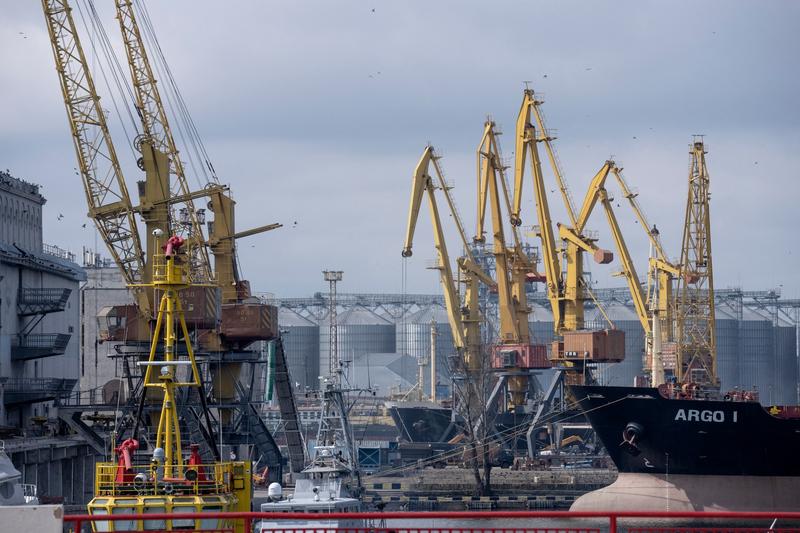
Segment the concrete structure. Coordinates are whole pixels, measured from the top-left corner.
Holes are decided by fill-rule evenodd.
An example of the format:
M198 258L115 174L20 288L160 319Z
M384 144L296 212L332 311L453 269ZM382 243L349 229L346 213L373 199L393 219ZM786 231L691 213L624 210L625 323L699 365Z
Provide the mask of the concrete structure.
M800 300L784 300L778 291L744 291L740 289L719 289L715 292L717 321L718 372L724 389L758 386L764 403L798 404L798 352L797 329L800 324ZM418 313L430 308L441 309L444 303L442 296L437 294L357 294L339 293L338 298L340 317L357 308L360 314L366 310L394 323L396 328L395 349L396 353L409 353L424 350L422 335L405 338L407 327ZM627 288L597 288L592 291L599 302L611 310L616 326L626 332L626 361L602 369L599 374L602 382L617 385L632 384L632 376L641 371L644 340L642 328L635 315ZM553 320L549 302L541 291L531 291L527 297L533 311L528 320L533 342L546 343L553 339ZM282 308L288 309L316 323L324 321L328 302L324 294L318 293L309 298L284 298L273 300ZM602 327L606 326L605 320L599 315L591 302L587 302L587 321ZM489 299L485 315L496 313L496 301ZM359 351L378 353L388 350L374 347ZM369 345L377 340L362 338L360 344ZM542 372L540 382L548 382L548 372ZM350 358L350 350L345 349L343 355ZM440 334L450 329L439 327ZM421 340L417 347L413 338Z
M78 341L79 321L78 287L85 274L69 253L56 247L42 244L41 211L46 199L38 193L38 186L0 173L0 265L0 383L3 398L0 425L12 426L24 431L40 431L50 418L53 401L70 393L79 377Z
M12 177L0 171L0 428L6 452L22 475L24 483L36 484L41 502L55 501L73 505L83 505L92 494L95 451L79 438L67 434L59 417L58 404L71 394L81 375L79 351L81 342L79 283L86 279L84 270L75 263L73 255L57 247L43 244L41 223L44 198L39 194L38 186Z
M113 306L133 303L132 297L118 268L110 262L99 260L92 252L84 252L84 266L87 276L87 280L80 290L81 313L80 350L80 391L99 403L98 393L108 381L124 377L120 358L110 357L116 353L115 347L117 343L104 342L99 335L99 320L103 320L102 316L105 311Z

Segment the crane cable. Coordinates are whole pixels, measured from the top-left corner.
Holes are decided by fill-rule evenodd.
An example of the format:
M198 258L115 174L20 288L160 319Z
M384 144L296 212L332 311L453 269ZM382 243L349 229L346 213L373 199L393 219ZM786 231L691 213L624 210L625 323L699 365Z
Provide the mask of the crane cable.
M426 465L432 465L440 461L459 456L466 450L466 445L455 449L444 451L412 465L406 465L382 471L372 476L366 476L365 479L417 470L419 469L419 464ZM488 437L483 445L489 445L507 440L527 433L529 427L518 427L520 426L507 429ZM619 398L599 406L559 419L559 421L566 421L584 414L604 408L624 400L627 398ZM545 424L556 418L559 413L551 413L548 417L539 421L539 424ZM577 401L568 405L566 410L572 409L578 405Z
M130 146L134 147L134 138L140 133L132 109L136 109L134 96L131 87L124 82L124 72L114 52L104 27L95 9L93 0L83 0L83 9L80 2L75 2L82 22L87 32L90 36L91 49L96 57L104 58L106 63L101 60L97 62L99 68L121 126ZM133 137L126 126L123 114L120 110L120 106L124 108L134 133ZM117 91L116 95L106 71L106 64ZM95 43L94 35L99 37L100 47L100 54ZM118 103L118 97L122 99L122 104Z
M150 50L154 52L156 69L160 72L160 77L168 86L167 96L171 91L174 98L174 103L171 108L172 113L180 118L178 123L182 123L191 142L186 144L194 150L196 156L200 162L205 163L201 166L206 183L199 183L203 186L209 183L220 184L219 180L196 125L189 111L185 101L180 91L158 40L151 17L143 0L134 0L141 14L142 26L144 30L144 37L150 45Z

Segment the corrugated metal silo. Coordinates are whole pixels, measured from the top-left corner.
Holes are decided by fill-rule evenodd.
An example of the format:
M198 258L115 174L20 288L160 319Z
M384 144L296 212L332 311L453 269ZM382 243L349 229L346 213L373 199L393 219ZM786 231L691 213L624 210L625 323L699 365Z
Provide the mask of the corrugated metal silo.
M721 390L725 392L741 385L739 363L739 322L734 310L727 306L716 306L715 314L717 357L717 375L720 380Z
M318 378L320 374L320 327L316 324L289 309L279 307L278 318L279 326L281 330L285 353L292 381L300 384L300 391L307 387L315 389L319 386Z
M798 375L797 344L796 327L790 324L780 323L776 331L776 370L775 377L776 393L773 403L783 405L795 405L799 404L797 395Z
M396 352L400 354L406 354L418 359L429 357L431 345L431 320L435 323L437 332L436 343L437 377L440 384L449 384L450 376L448 362L450 357L456 353L451 330L446 309L438 305L431 305L420 310L396 324ZM426 390L430 390L430 372L426 370L425 375Z
M750 309L744 308L743 313L743 318L739 323L739 386L744 389L751 390L755 387L759 392L762 403L771 404L775 392L773 384L774 370L773 366L774 343L773 326L770 320Z
M538 303L528 303L532 310L528 317L529 323L529 329L533 344L550 344L554 339L555 335L553 330L554 326L554 321L552 311L548 305L542 305Z
M394 353L396 336L394 324L361 306L356 306L345 309L338 313L337 321L338 325L338 353L340 361L353 361L360 356L370 353ZM327 317L320 322L320 375L328 375L330 355L329 334L329 321Z

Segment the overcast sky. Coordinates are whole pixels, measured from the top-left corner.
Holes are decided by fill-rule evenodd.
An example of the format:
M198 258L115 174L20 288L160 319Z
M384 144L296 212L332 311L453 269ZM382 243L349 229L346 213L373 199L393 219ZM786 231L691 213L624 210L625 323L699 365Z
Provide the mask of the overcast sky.
M657 224L670 254L678 257L687 189L688 146L694 134L705 134L711 178L714 271L716 287L782 288L784 295L800 297L800 249L798 245L800 174L800 3L787 1L649 2L287 1L282 2L173 0L147 3L164 52L222 181L231 185L237 203L237 229L279 221L285 228L239 241L240 261L255 290L298 297L325 289L321 269L344 269L343 292L399 292L403 289L401 256L413 168L428 141L444 155L442 162L468 228L474 228L475 193L474 152L488 113L502 126L504 154L512 157L514 124L525 79L546 97L544 109L574 198L581 199L590 178L611 154L619 162L651 221ZM76 162L40 3L5 0L0 31L0 167L43 186L45 241L79 252L82 246L103 248L87 220L84 192L74 169ZM434 257L427 207L418 226L414 257L407 260L407 292L439 292L437 273L425 268ZM644 234L622 202L617 212L641 274L646 269L647 246ZM122 153L130 191L139 177L126 137L116 134L117 151ZM622 285L616 264L591 268L602 285ZM614 249L604 217L598 211L588 226L600 232L600 245ZM100 11L112 40L121 41L113 14L106 4ZM531 182L527 180L524 223L535 224ZM556 220L566 220L558 196L550 195ZM451 251L458 248L451 233Z

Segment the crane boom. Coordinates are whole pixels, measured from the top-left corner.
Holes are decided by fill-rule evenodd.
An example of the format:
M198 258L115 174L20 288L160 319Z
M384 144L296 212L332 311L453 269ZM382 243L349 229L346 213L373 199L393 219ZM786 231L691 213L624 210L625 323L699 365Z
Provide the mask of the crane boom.
M78 163L78 169L83 182L89 209L89 215L94 221L114 260L120 268L126 283L135 284L142 280L144 265L144 258L132 204L105 118L67 0L41 0L69 122ZM142 291L136 291L137 301L143 314L149 315L150 306Z
M538 231L542 244L542 251L548 298L551 303L555 327L563 323L564 309L560 297L563 285L562 274L552 224L537 145L536 131L531 121L531 110L534 105L533 91L526 88L516 124L514 190L511 217L511 223L517 226L521 224L521 206L525 166L530 154L532 177L533 181L539 230Z
M622 263L623 273L629 288L635 310L646 335L648 338L652 333L652 326L649 316L645 296L634 265L612 207L607 191L603 187L597 191L597 195L604 208L615 244Z
M455 206L448 192L437 156L432 146L427 146L415 169L412 180L412 188L406 236L402 256L407 257L412 255L413 239L423 198L427 193L434 236L434 244L437 251L437 269L440 273L440 280L443 288L448 319L455 345L468 371L476 371L480 369L482 360L480 330L482 321L478 307L478 282L493 283L492 279L482 272L472 257L466 244L466 237L455 210ZM464 302L462 306L445 241L444 232L435 195L436 185L428 170L432 166L446 197L468 255L458 258L459 270L465 283Z
M506 245L500 187L497 179L503 180L503 170L494 122L486 121L484 129L484 133L477 151L480 172L479 179L480 185L479 216L479 236L483 233L482 224L487 204L491 208L492 232L498 299L500 330L500 336L503 342L529 343L528 317L529 311L525 297L524 287L515 289L514 285L509 276L512 271L515 250L509 250ZM516 280L524 284L524 278Z
M213 278L208 252L204 245L202 227L193 204L183 165L176 146L137 21L131 0L115 0L116 10L129 65L136 101L144 132L144 142L149 143L151 148L166 154L169 158L169 172L176 177L170 197L182 196L189 222L186 228L188 235L187 244L191 267L190 275L197 281L209 281ZM173 222L170 233L180 233L181 228Z
M437 268L440 273L441 282L444 292L446 309L456 349L464 349L466 345L463 325L460 320L461 306L456 287L437 204L435 198L435 187L429 172L432 160L436 157L433 146L427 146L415 169L412 180L412 190L406 237L402 255L409 258L412 254L413 239L423 198L427 193L434 236L434 245L437 251Z

